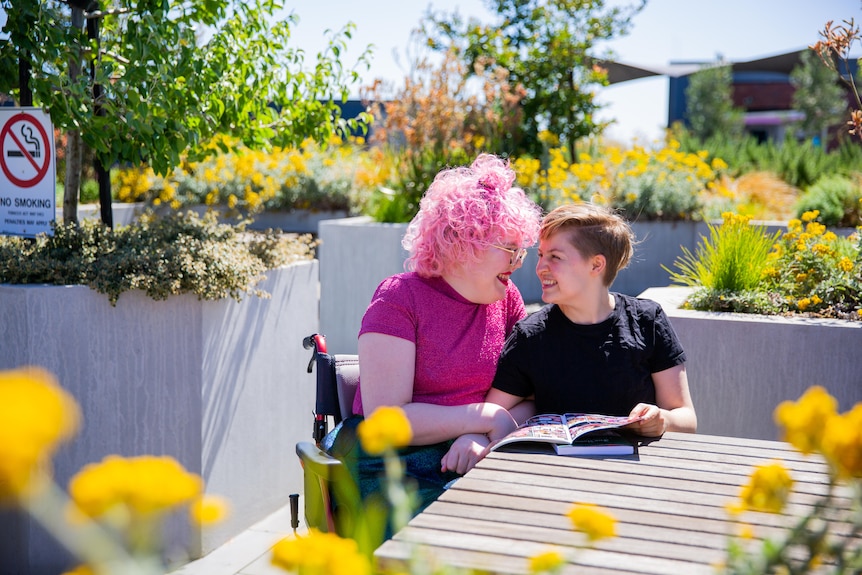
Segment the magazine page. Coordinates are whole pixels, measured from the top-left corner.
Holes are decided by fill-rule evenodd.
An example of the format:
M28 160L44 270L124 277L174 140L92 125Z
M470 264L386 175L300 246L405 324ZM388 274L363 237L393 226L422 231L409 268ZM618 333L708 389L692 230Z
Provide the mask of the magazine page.
M515 430L499 441L493 448L519 441L531 441L566 444L572 442L563 416L555 414L543 414L531 417Z
M596 430L611 429L621 427L640 420L642 417L612 416L596 414L566 413L564 416L566 420L572 441L585 434Z

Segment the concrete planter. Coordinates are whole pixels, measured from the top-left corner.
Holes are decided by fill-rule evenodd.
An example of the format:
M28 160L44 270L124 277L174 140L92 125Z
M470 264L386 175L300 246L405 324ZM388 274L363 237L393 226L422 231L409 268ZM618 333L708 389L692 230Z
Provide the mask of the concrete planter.
M403 271L403 265L408 254L400 245L408 224L375 223L370 217L362 216L335 220L322 221L319 226L320 292L320 321L321 331L326 337L330 353L356 353L358 333L362 316L376 288L382 280L389 276Z
M681 287L647 289L640 296L659 302L671 320L687 354L687 373L698 418L698 431L702 433L773 440L780 438L772 416L775 407L783 400L795 400L811 385L822 385L838 400L840 410L844 412L862 399L862 322L679 310L691 288Z
M112 204L113 225L127 225L131 223L145 210L145 204L141 202L133 203L122 203L116 202ZM77 212L79 221L86 219L101 219L101 207L97 204L80 204ZM63 213L62 206L56 210L56 218L59 223L63 218Z
M253 221L247 228L254 230L279 229L285 232L318 234L319 222L326 220L344 218L348 215L346 211L293 210L281 212L264 211L254 216Z
M219 215L220 220L234 225L240 217L246 217L252 221L246 227L251 230L263 230L272 229L292 233L306 233L317 234L319 225L321 221L344 218L348 215L346 211L336 210L328 210L324 211L316 210L266 211L250 216L244 215L230 210L224 206L216 206L197 205L187 208L182 208L183 211L191 210L201 217L209 211L216 211ZM156 209L156 213L164 214L171 213L173 209L166 207Z
M154 301L141 292L121 294L117 307L110 307L107 297L84 286L0 286L0 369L29 364L42 366L55 373L81 405L85 423L78 437L55 457L55 477L61 486L86 463L98 461L107 455L170 455L206 480L207 492L229 498L233 512L223 524L176 539L186 539L177 555L193 558L203 555L288 503L288 494L302 492L302 474L293 451L296 441L310 437L314 394L313 378L304 371L309 358L300 338L318 330L318 262L312 260L269 272L261 287L272 295L271 300L248 296L239 303L233 300L199 301L194 295L172 296L164 301ZM63 550L29 518L8 512L0 516L2 573L57 574L70 566Z

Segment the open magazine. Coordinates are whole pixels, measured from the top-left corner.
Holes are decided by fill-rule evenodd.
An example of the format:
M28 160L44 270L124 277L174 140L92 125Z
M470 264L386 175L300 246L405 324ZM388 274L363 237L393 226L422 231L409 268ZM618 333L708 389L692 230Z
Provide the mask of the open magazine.
M596 414L568 413L564 414L542 414L531 417L508 435L503 438L492 447L492 451L521 442L534 442L552 444L556 452L561 455L623 455L635 453L636 447L634 442L616 430L621 427L640 420L642 417L612 416Z

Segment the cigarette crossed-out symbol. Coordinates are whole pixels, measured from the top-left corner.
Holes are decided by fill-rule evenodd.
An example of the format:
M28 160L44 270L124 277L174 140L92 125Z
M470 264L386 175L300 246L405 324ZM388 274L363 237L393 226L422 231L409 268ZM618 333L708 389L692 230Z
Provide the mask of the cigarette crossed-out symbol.
M7 151L7 157L25 157L25 152L32 158L39 158L41 155L41 144L39 140L33 136L33 128L26 124L22 124L20 131L21 135L26 143L33 147L29 149L18 140L14 132L10 130L10 135L20 149L11 149Z
M51 151L48 133L39 121L29 114L23 112L14 115L0 128L0 148L3 152L0 156L0 169L12 184L24 188L30 188L40 183L46 175L51 165Z

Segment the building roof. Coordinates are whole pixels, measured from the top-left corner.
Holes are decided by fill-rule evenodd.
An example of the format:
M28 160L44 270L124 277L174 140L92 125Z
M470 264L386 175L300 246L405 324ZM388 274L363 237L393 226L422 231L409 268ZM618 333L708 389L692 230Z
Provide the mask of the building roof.
M609 83L614 84L654 76L680 77L689 75L712 63L708 61L686 62L672 62L667 66L649 65L643 65L626 62L607 60L598 60L596 63L607 70ZM808 48L795 51L744 61L731 62L732 70L736 72L751 71L789 73L800 61L801 56Z

